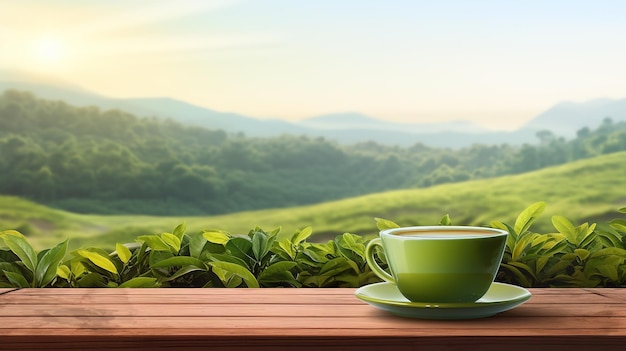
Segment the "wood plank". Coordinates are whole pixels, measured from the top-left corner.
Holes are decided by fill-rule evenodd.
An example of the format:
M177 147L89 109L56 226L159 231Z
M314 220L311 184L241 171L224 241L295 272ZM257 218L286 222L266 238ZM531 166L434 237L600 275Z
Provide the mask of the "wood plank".
M171 336L205 337L209 339L223 337L241 338L262 337L333 337L337 338L346 337L375 337L380 338L403 337L447 337L451 339L461 337L477 337L487 341L493 338L508 337L546 338L552 336L569 336L574 338L579 336L594 337L598 340L613 338L626 340L622 329L613 328L597 329L592 330L581 328L573 331L561 328L542 328L539 334L537 328L505 329L496 333L490 333L481 329L467 330L456 328L441 329L437 327L412 329L381 328L366 329L358 328L317 328L289 329L283 330L265 326L263 330L252 329L248 330L216 327L194 328L185 329L181 328L132 328L118 329L102 328L98 329L86 328L47 328L43 326L34 333L32 328L24 328L0 329L0 343L8 337L15 337L26 336L45 339L55 336L71 337L76 336L91 336L106 335L110 338L125 337L148 337Z
M11 317L34 318L39 316L76 317L96 316L143 317L159 317L168 318L173 316L190 317L198 316L218 318L222 316L245 317L249 316L280 317L298 316L303 317L325 317L331 315L361 317L369 316L370 308L355 304L341 305L326 305L284 304L279 306L268 304L143 304L106 304L95 306L82 304L78 304L58 304L0 305L0 314L5 317Z
M614 331L613 335L626 335L626 317L545 317L529 319L525 318L497 318L463 321L428 321L400 318L379 314L372 314L369 318L361 316L355 317L332 316L326 317L281 317L269 318L265 316L246 316L242 317L222 316L165 316L161 318L140 316L70 316L66 317L44 316L36 318L12 317L2 317L0 328L3 333L16 327L36 329L42 328L63 329L106 329L108 335L116 335L118 331L130 329L148 330L155 329L200 329L212 335L223 333L224 329L243 332L249 335L265 335L273 329L279 329L278 334L297 335L303 329L320 329L332 335L340 332L345 329L356 329L363 330L363 335L380 332L390 328L398 332L402 330L411 333L426 331L428 335L448 335L453 330L460 335L501 335L523 335L531 331L536 335L548 335L545 330L560 330L559 335L575 335L581 332L592 332L599 335L606 335L607 331Z
M626 295L623 290L621 291L617 289L590 289L589 293L607 297L615 299L621 301L626 302Z
M282 304L278 306L274 304L238 304L234 303L166 304L103 304L93 305L80 303L73 304L0 304L0 315L7 317L11 316L18 317L56 316L60 317L79 316L140 316L147 317L192 316L217 317L224 316L242 317L249 316L284 317L292 316L309 317L322 317L331 315L356 317L360 316L370 318L374 307L364 304L353 304L339 305L318 303L312 304ZM571 305L549 304L541 306L529 302L515 309L499 315L516 318L559 317L626 317L626 308L617 309L615 304L599 304Z
M314 289L186 289L182 291L175 289L171 292L167 289L85 289L73 288L71 289L22 289L12 292L5 298L0 297L0 305L20 303L24 301L34 304L61 304L74 303L97 304L156 304L160 303L177 304L200 304L205 303L238 304L309 304L317 302L322 302L328 304L362 304L353 294L356 289L322 289L318 291ZM594 304L600 304L620 302L625 302L619 292L601 293L579 292L583 290L557 289L556 290L565 290L559 293L542 293L541 289L533 290L533 295L529 302L540 304L554 304L558 299L559 303Z
M249 305L260 304L279 305L287 303L294 304L310 305L321 301L326 304L333 305L362 304L364 303L352 295L348 295L332 297L315 296L308 298L301 296L295 296L291 298L280 296L247 296L249 297L234 295L221 298L216 296L146 296L144 297L135 295L127 296L122 295L116 296L108 296L104 295L98 296L89 295L63 296L49 295L22 297L16 296L7 297L13 293L5 295L0 295L0 306L4 305L21 304L51 305L60 304L84 304L88 305L109 304L134 304L138 305L147 304L188 304L192 305L205 304L234 304Z
M531 289L533 297L520 307L489 318L461 321L420 320L397 317L363 303L354 296L354 289L23 289L0 294L0 350L39 349L146 349L157 350L171 347L175 349L258 350L381 350L393 345L393 350L525 350L584 350L588 349L623 350L626 343L626 289Z
M605 338L598 340L583 336L575 337L563 337L555 336L543 338L509 337L496 337L488 339L472 337L396 337L390 338L368 337L326 337L322 336L308 337L276 337L224 338L214 337L210 338L179 336L128 337L110 338L101 336L73 337L70 343L65 336L51 337L45 342L35 342L27 337L5 338L5 342L0 345L0 350L39 350L44 349L67 350L183 350L233 350L238 351L247 350L268 351L297 350L308 351L312 350L347 351L384 350L393 349L394 351L417 350L447 351L454 350L513 351L526 351L530 348L534 351L556 351L560 350L577 351L598 349L604 351L623 350L624 338Z
M124 288L119 289L103 288L29 288L25 289L19 289L19 294L26 295L40 295L42 291L61 295L83 295L87 290L90 294L99 295L114 295L118 294L129 295L205 295L228 295L257 296L274 295L278 294L286 296L293 295L345 295L347 290L355 290L357 289L327 288L241 288L237 289L217 288ZM623 289L618 288L585 289L579 288L532 288L528 290L533 291L533 296L554 295L587 295L594 292L599 292L623 294ZM16 289L4 289L7 290L18 290Z
M347 290L357 290L355 289L327 288L237 288L233 289L225 288L26 288L24 289L19 289L19 295L41 295L44 291L46 295L51 293L61 295L82 295L87 292L94 295L140 295L144 296L149 295L224 295L229 296L233 295L250 296L270 296L279 294L284 296L295 295L345 295ZM582 295L587 293L581 290ZM18 289L8 289L11 290L18 290Z

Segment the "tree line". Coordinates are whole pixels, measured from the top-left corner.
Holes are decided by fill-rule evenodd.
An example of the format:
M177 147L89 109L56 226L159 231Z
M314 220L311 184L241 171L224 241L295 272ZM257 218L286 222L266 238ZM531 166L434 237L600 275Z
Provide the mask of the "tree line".
M82 213L140 213L158 215L187 215L218 214L257 209L295 206L345 198L374 192L435 185L525 172L602 154L626 150L626 123L605 118L596 129L582 128L572 140L556 137L551 131L539 131L537 144L517 145L475 145L461 149L433 148L417 142L411 147L386 146L372 142L344 145L322 138L288 135L272 138L254 138L222 131L185 126L171 120L138 117L120 110L102 110L96 107L75 107L60 101L42 100L28 92L7 90L0 97L0 194L21 196L47 205Z

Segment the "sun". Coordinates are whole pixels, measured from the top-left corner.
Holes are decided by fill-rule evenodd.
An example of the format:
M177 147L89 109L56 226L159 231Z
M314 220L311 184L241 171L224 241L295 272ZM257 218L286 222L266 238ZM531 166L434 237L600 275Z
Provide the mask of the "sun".
M64 49L63 42L59 39L55 37L46 37L38 40L35 44L34 53L36 60L42 64L49 65L56 65L62 61L64 56Z

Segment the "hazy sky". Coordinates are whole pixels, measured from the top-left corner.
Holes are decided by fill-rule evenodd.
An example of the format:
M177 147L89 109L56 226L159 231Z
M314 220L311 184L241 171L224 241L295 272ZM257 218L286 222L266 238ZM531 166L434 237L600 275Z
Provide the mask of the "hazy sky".
M113 0L101 1L39 0L0 0L0 68L51 74L97 93L113 97L168 96L221 111L236 112L260 118L301 119L324 113L356 111L382 119L404 122L433 122L464 119L495 128L514 129L558 102L626 97L626 1L476 0L399 1L389 0L215 0Z

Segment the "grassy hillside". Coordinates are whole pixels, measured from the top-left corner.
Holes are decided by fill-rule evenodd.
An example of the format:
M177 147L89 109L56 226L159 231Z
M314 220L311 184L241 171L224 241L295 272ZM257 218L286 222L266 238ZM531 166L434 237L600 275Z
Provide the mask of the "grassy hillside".
M185 222L191 232L209 228L220 228L234 233L245 232L256 225L269 230L281 225L283 235L292 234L295 229L311 225L319 241L346 232L375 236L377 232L373 217L381 217L391 219L402 225L428 225L437 223L444 214L448 213L455 224L484 225L494 219L512 223L518 212L536 201L546 201L549 207L533 229L540 231L551 231L550 217L553 213L563 215L576 223L582 221L604 221L618 216L616 209L626 206L626 151L519 175L444 185L423 189L414 189L381 193L315 205L272 210L244 212L221 216L199 217L169 217L81 215L55 210L13 197L0 197L0 229L18 229L29 236L35 245L41 248L71 237L71 247L90 246L112 247L115 242L131 241L138 235L172 230L177 224Z

